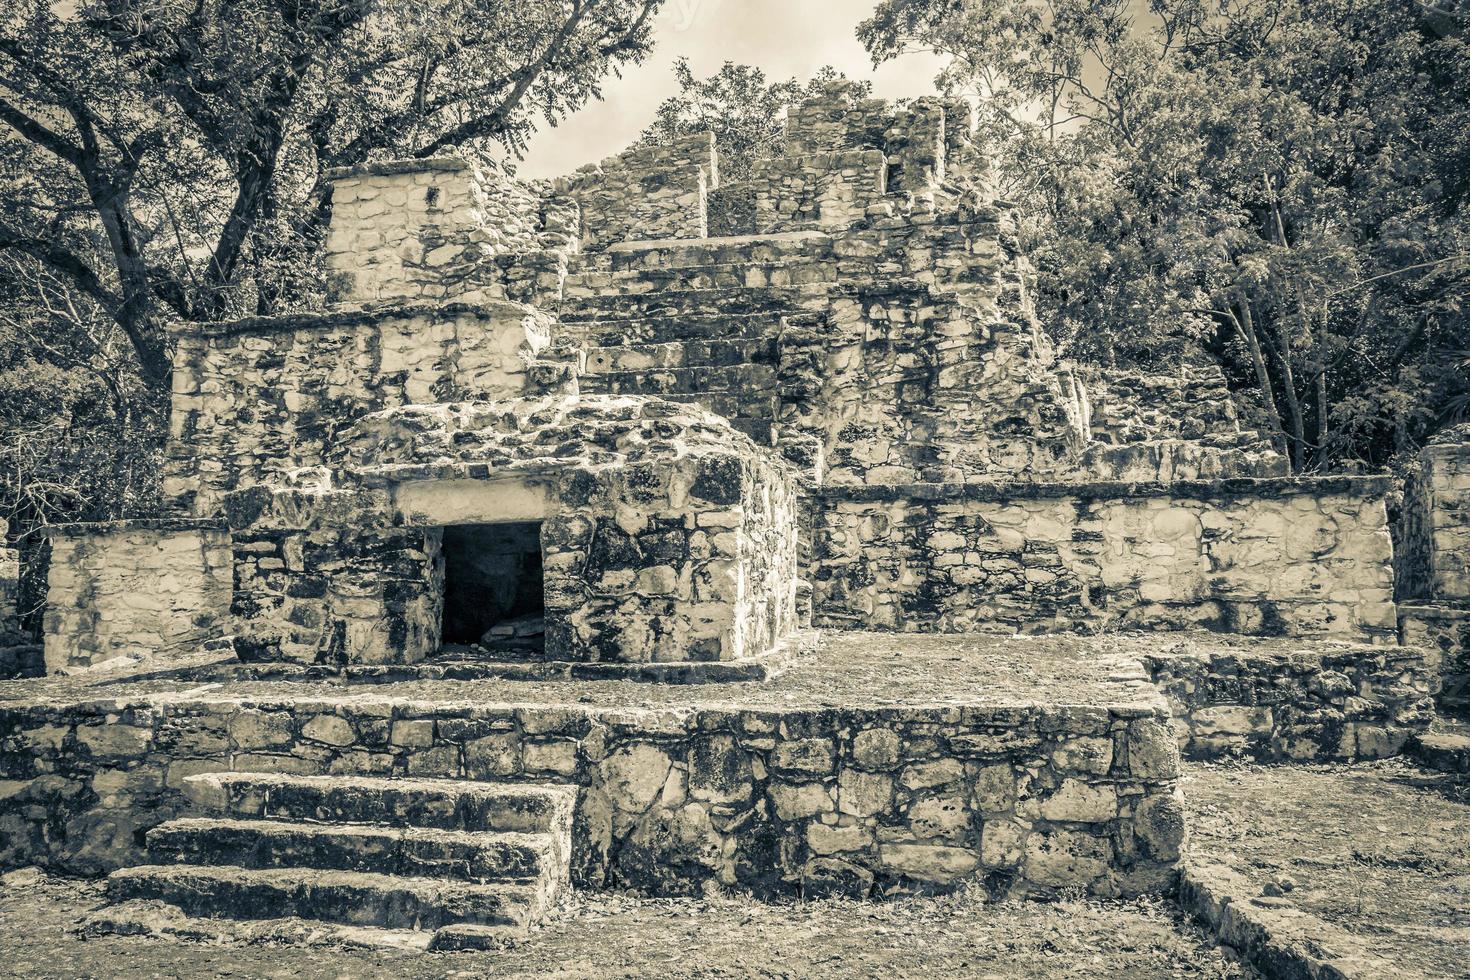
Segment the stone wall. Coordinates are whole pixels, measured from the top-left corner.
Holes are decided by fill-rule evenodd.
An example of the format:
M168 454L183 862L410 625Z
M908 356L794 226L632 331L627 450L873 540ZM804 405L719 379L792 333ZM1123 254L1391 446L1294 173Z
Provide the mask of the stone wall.
M733 660L761 655L776 647L794 628L796 571L795 490L791 474L716 416L657 400L582 396L412 407L369 414L343 432L329 459L329 485L301 490L258 487L225 498L242 568L235 606L265 649L251 655L333 663L413 662L432 652L439 641L443 571L439 534L444 525L539 520L545 591L545 656L552 660L633 661Z
M881 150L869 149L810 154L799 157L769 157L757 161L750 182L753 204L753 231L758 234L818 228L846 230L867 217L869 208L879 203L887 193L885 158Z
M693 239L706 237L706 193L719 185L713 133L704 132L682 137L669 146L639 146L582 169L555 183L555 194L575 202L580 212L579 239L581 248L592 252L617 242L646 239Z
M1024 267L999 244L1009 217L1003 209L979 206L936 214L898 213L886 202L882 213L844 232L811 230L752 238L617 246L576 258L566 277L558 315L587 347L589 390L678 394L737 420L769 428L773 414L781 437L815 439L822 445L829 481L847 484L990 480L1004 472L1016 479L1101 479L1155 481L1284 475L1286 457L1254 433L1242 432L1230 413L1230 397L1217 371L1127 386L1120 380L1099 399L1098 438L1090 440L1089 383L1057 358L1026 297ZM1175 394L1198 403L1193 410L1171 413L1163 408ZM1207 418L1229 422L1203 438ZM1145 406L1131 404L1141 391Z
M1403 643L1423 646L1436 658L1441 681L1440 704L1449 711L1470 710L1470 423L1443 431L1421 451L1417 464L1406 479L1397 532L1396 591L1400 604L1400 635Z
M11 546L9 536L9 522L0 517L0 638L19 631L20 574L21 570L19 550Z
M466 279L499 256L566 252L574 248L578 217L575 203L553 197L547 182L519 182L494 163L474 164L456 156L338 169L327 174L332 186L332 219L324 253L331 284L330 301L352 307L392 301L411 303L431 302L453 296L467 302L483 298L472 294L477 284Z
M178 335L175 357L170 441L163 489L170 499L202 516L216 513L223 494L305 466L317 466L336 434L364 413L395 406L479 398L519 396L544 384L566 386L549 361L552 325L549 315L521 304L491 303L480 307L456 304L270 318L204 326Z
M582 786L575 831L574 882L583 887L624 886L658 895L698 894L706 882L749 890L760 896L941 890L974 880L997 894L1049 894L1076 887L1103 896L1166 891L1172 884L1184 839L1177 749L1156 696L1152 706L1088 707L617 710L582 706L518 708L355 698L296 703L164 699L157 702L0 706L0 866L34 865L90 875L140 861L142 831L183 811L182 780L193 773L226 770L567 781Z
M1422 450L1415 470L1407 480L1400 524L1401 555L1398 571L1398 593L1400 598L1470 608L1470 422L1441 433Z
M58 525L47 529L51 549L45 629L44 654L47 672L89 667L122 657L141 659L196 652L205 642L222 637L228 631L231 579L229 534L217 524L203 521L136 521L101 524Z
M1432 671L1439 680L1438 702L1444 710L1459 713L1470 712L1470 609L1412 603L1400 603L1398 607L1400 641L1405 645L1424 650Z
M876 99L856 98L851 83L836 82L813 99L789 109L787 127L787 154L794 157L862 149L880 149L892 191L921 194L930 193L944 180L984 177L986 168L971 144L974 110L964 99L921 98L902 104Z
M1213 650L1195 639L1166 645L1160 650L1141 655L1146 669L1167 698L1183 756L1193 759L1239 756L1265 760L1346 761L1386 758L1399 754L1412 736L1427 729L1434 716L1432 695L1437 686L1437 673L1421 649L1389 645L1315 644L1309 648L1284 652L1238 649Z
M230 610L235 626L235 651L242 660L284 660L329 664L414 663L439 647L443 596L442 529L357 526L241 527L232 534L235 583Z
M1283 635L1329 634L1388 640L1395 632L1390 543L1383 499L1389 483L1370 477L1167 485L1079 484L936 485L821 488L814 504L813 578L815 622L833 627L952 631L1094 627L1112 625L1174 628L1195 625L1248 634Z
M1164 431L1186 439L1225 445L1235 444L1242 436L1255 442L1263 438L1259 433L1244 431L1220 366L1184 363L1167 373L1146 374L1116 369L1092 368L1084 374L1090 405L1089 429L1093 440L1115 445L1149 441Z

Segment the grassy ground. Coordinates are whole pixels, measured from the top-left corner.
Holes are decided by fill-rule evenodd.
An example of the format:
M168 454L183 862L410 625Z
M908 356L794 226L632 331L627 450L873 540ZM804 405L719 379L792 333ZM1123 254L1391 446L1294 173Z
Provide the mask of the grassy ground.
M405 980L434 977L676 978L935 977L998 978L1230 978L1253 976L1218 952L1208 937L1165 904L1074 902L988 905L967 896L882 903L818 902L801 905L764 905L730 899L644 900L609 894L580 898L564 917L516 948L499 952L388 954L330 948L205 945L138 937L79 938L67 927L102 899L98 883L22 876L11 885L0 884L0 932L5 952L0 974L18 977L288 977L297 980L344 977L390 977Z
M1428 774L1402 761L1344 766L1296 766L1198 765L1189 767L1184 785L1193 852L1223 859L1264 891L1279 892L1302 909L1357 935L1367 947L1413 977L1470 977L1470 787L1464 781Z

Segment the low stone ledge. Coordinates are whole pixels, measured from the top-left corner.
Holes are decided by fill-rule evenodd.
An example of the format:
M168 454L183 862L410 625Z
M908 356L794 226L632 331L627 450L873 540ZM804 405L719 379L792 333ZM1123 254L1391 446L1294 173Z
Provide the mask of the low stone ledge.
M577 878L584 887L618 885L669 895L698 893L708 882L767 896L840 892L856 896L942 891L980 880L998 894L1049 894L1075 887L1101 895L1156 893L1171 889L1185 829L1177 793L1178 755L1160 719L1098 709L1055 708L624 711L556 706L497 706L351 698L272 701L210 701L160 696L144 703L76 705L65 711L0 710L0 727L17 750L5 753L0 820L9 830L0 863L37 863L91 874L136 861L141 832L184 811L183 777L208 770L390 775L461 779L553 779L583 786L577 824Z
M530 307L510 301L487 300L483 302L471 303L455 301L440 303L387 303L350 309L291 313L234 320L176 324L172 329L175 333L208 337L224 337L253 334L294 333L299 331L336 329L377 323L385 320L431 317L443 319L465 316L488 318L508 313L518 315L532 312Z
M1417 734L1428 729L1434 718L1432 695L1436 684L1420 650L1386 645L1323 643L1293 651L1237 649L1216 650L1178 642L1158 653L1143 653L1140 657L1152 680L1168 700L1182 753L1188 759L1240 756L1264 760L1356 760L1386 758L1402 753Z
M1004 482L876 484L861 485L827 484L813 491L822 498L837 501L870 502L971 500L1001 502L1010 500L1076 498L1084 500L1103 500L1119 498L1178 498L1211 501L1228 498L1276 498L1306 495L1347 494L1365 498L1383 497L1394 488L1393 478L1386 476L1333 476L1321 477L1242 478L1216 481L1140 482Z
M1451 712L1470 711L1470 608L1424 603L1399 603L1398 608L1399 642L1424 649L1440 683L1437 701L1443 710Z
M1179 756L1160 696L1137 676L1142 672L1109 656L1071 669L1066 683L1033 682L1015 690L980 684L974 698L890 704L827 694L794 700L739 685L662 689L597 680L548 692L548 685L410 684L403 690L346 691L326 685L251 684L202 688L185 679L177 689L66 703L54 699L0 704L0 865L35 864L93 874L138 861L141 832L184 811L183 779L199 772L234 771L564 782L581 786L574 876L583 887L625 886L663 895L697 894L707 886L746 890L758 896L932 892L979 883L997 895L1051 895L1073 887L1106 897L1171 891L1184 838ZM879 646L883 639L859 638L853 644Z
M1288 899L1258 896L1247 879L1223 864L1206 860L1191 860L1185 865L1180 879L1179 900L1183 907L1207 925L1223 943L1236 949L1246 960L1270 977L1286 980L1361 980L1396 975L1390 964L1368 952L1354 936L1294 906Z
M160 518L127 519L98 522L76 522L52 525L38 529L38 533L48 538L70 538L114 534L135 531L154 531L162 533L214 530L225 530L228 526L223 520L203 518Z
M328 168L324 174L324 180L331 182L344 179L377 176L391 176L424 172L457 172L471 169L470 164L461 157L450 155L441 155L422 158L413 158L366 163L345 167Z

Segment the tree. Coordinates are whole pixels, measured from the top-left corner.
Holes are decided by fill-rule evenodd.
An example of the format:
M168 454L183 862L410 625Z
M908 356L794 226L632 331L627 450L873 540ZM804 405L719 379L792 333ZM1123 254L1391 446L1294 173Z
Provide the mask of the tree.
M640 136L639 144L660 145L671 143L678 137L708 130L714 132L719 155L722 183L748 179L755 159L780 153L784 144L784 112L787 106L801 102L831 82L846 77L830 66L823 66L805 85L794 78L770 83L761 69L726 61L718 72L702 79L695 78L686 58L680 57L673 66L679 92L661 103L654 121ZM855 88L855 94L867 95L872 84L864 81Z
M1470 85L1463 16L1384 0L1154 0L1145 14L1123 0L885 0L858 32L877 62L922 48L950 56L939 85L980 96L984 131L998 152L1007 191L1026 214L1025 240L1040 271L1041 301L1053 329L1080 356L1142 364L1211 352L1255 395L1263 423L1281 434L1299 471L1357 460L1379 465L1410 449L1439 422L1462 380L1448 351L1469 346L1461 298L1470 282L1470 230L1464 217L1467 107Z
M554 123L599 93L600 79L650 50L650 18L662 0L85 0L74 6L43 0L22 0L0 16L0 251L21 259L50 302L90 303L127 337L143 380L161 388L170 374L165 321L214 319L304 302L311 291L311 260L329 209L323 172L386 155L427 156L450 150L519 152L540 118Z

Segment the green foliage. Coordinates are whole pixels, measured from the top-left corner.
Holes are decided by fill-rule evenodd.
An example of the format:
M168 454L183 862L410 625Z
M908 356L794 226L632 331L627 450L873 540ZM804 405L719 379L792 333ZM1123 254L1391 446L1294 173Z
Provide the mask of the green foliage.
M1022 207L1024 244L1039 269L1039 304L1050 329L1078 357L1156 367L1182 357L1217 356L1258 404L1261 420L1284 435L1298 470L1319 469L1357 461L1379 466L1417 445L1452 409L1466 379L1445 352L1467 346L1470 332L1460 298L1470 286L1470 226L1466 219L1470 75L1465 13L1381 0L1154 0L1146 12L1126 0L885 0L858 32L878 63L914 49L936 50L951 56L938 84L980 98L982 131L1001 163L1004 192Z
M310 307L322 298L318 251L331 209L325 171L378 158L443 153L518 154L539 124L554 124L598 94L602 78L642 59L651 48L651 17L663 0L191 0L17 0L0 10L0 307L8 365L0 382L0 420L8 443L3 505L31 520L110 514L147 498L140 464L160 451L159 407L170 380L169 322L210 320ZM37 386L46 394L29 401L24 392Z
M794 78L770 83L761 69L726 61L717 73L702 79L695 78L686 58L680 57L673 67L680 92L661 103L654 122L640 135L640 145L665 145L682 136L705 131L714 132L719 154L720 178L723 183L750 178L752 164L758 158L780 154L784 145L784 111L787 106L799 103L833 82L847 77L830 66L824 66L805 84ZM854 94L865 95L872 89L869 81L857 84Z

